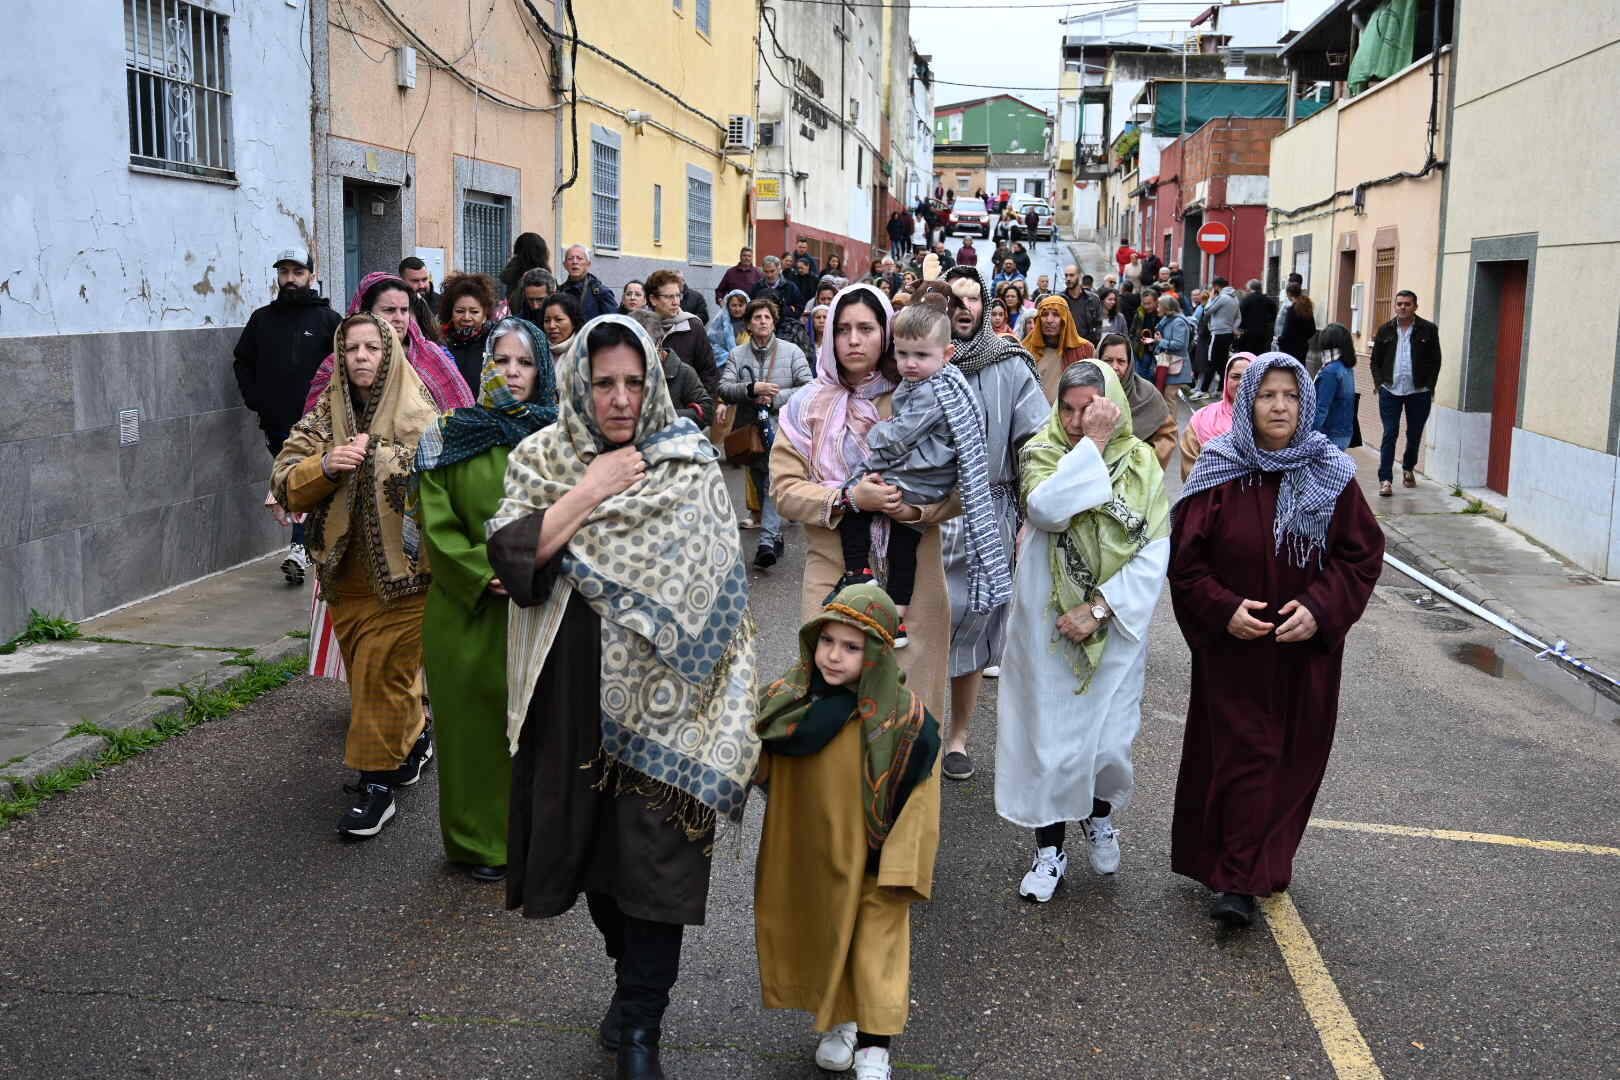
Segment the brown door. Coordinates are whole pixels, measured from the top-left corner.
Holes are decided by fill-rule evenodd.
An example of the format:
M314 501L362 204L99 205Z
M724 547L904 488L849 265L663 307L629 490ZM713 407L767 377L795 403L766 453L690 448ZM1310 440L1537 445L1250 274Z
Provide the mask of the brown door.
M1351 310L1352 289L1355 283L1356 267L1356 251L1342 251L1339 255L1335 311L1335 320L1348 329L1352 323Z
M1486 483L1490 489L1505 495L1508 489L1512 433L1516 424L1523 337L1525 295L1527 282L1527 263L1520 261L1501 264L1496 351L1493 380L1491 422Z

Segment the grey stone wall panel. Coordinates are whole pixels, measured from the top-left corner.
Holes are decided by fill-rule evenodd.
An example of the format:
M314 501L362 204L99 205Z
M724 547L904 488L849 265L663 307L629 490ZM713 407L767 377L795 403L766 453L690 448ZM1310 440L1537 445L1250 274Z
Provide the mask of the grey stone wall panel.
M13 546L0 547L0 636L9 637L25 625L31 607L48 614L64 614L76 618L83 612L82 577L78 531L69 531L40 540Z
M119 411L139 408L143 419L161 417L157 353L164 338L161 333L137 332L78 335L67 338L74 379L75 429L82 430L117 424Z
M0 370L6 374L6 392L0 396L0 443L60 434L74 429L74 400L75 384L66 339L54 337L0 338Z
M273 459L269 455L254 414L241 407L232 409L191 416L191 492L198 497L255 480L267 488Z

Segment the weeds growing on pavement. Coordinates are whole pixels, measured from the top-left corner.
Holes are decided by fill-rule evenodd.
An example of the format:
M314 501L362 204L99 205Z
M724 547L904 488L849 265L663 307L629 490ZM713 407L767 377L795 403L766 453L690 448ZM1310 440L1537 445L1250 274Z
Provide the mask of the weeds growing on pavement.
M47 642L72 640L80 637L80 625L64 616L55 616L44 614L35 609L30 609L28 621L23 631L0 645L0 655L10 655L22 646Z
M185 685L153 692L157 695L183 698L185 708L156 718L150 727L115 730L87 722L75 726L68 734L95 736L105 739L108 745L95 759L79 762L40 776L30 783L16 785L17 791L13 798L0 799L0 828L36 809L52 796L71 791L105 770L130 759L197 725L224 717L290 681L305 669L306 657L299 655L275 663L255 662L244 675L216 688L204 690Z

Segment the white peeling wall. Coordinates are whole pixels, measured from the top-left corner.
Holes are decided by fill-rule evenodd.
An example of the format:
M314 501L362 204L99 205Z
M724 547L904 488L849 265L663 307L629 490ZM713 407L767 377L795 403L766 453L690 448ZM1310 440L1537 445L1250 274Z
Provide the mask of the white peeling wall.
M67 4L29 6L26 18L7 19L5 54L11 58L0 70L0 176L0 337L236 325L271 297L273 251L312 241L311 88L307 1L265 0L205 0L200 6L228 17L234 165L238 186L131 172L123 11L121 0L78 0Z

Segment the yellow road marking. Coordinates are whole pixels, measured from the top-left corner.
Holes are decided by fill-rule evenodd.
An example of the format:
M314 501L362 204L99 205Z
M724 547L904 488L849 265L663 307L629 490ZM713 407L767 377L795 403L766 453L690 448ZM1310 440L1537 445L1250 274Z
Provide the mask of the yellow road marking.
M1372 823L1342 821L1312 818L1309 822L1310 826L1326 829L1482 843L1521 847L1550 851L1620 857L1620 847L1616 847L1552 840L1540 840L1506 835Z
M1281 892L1261 899L1259 903L1308 1014L1319 1035L1324 1050L1339 1080L1383 1080L1383 1075L1289 895Z

